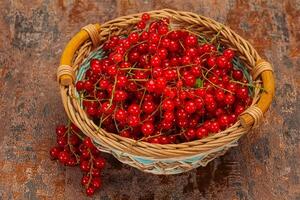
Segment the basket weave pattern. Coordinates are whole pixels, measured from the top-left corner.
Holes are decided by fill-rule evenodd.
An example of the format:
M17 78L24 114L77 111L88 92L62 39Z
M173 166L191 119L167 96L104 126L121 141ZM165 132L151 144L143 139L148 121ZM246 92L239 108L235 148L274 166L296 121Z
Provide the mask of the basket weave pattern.
M127 34L133 30L134 26L140 19L141 14L137 14L121 17L105 23L101 25L90 25L83 28L70 42L65 50L61 60L61 65L58 70L58 80L60 84L60 89L64 107L69 118L74 123L88 136L92 138L95 143L100 150L110 153L122 162L137 168L143 171L158 174L172 174L181 173L190 170L199 166L204 166L210 161L219 156L224 154L229 148L236 145L239 138L253 127L258 126L263 114L268 108L272 100L274 89L274 82L272 68L269 63L261 59L257 52L249 43L227 27L213 20L193 13L175 11L167 9L148 12L152 18L158 18L167 17L171 19L171 23L177 27L184 27L195 34L199 34L203 35L207 38L211 38L219 32L219 36L221 43L234 49L239 57L251 73L254 83L257 88L263 86L265 92L261 93L259 89L255 89L252 105L241 115L239 119L234 125L223 131L209 136L200 140L178 144L168 144L166 145L154 144L122 137L116 134L108 133L100 128L90 119L82 108L76 96L74 84L75 76L82 63L93 50L104 42L112 35Z

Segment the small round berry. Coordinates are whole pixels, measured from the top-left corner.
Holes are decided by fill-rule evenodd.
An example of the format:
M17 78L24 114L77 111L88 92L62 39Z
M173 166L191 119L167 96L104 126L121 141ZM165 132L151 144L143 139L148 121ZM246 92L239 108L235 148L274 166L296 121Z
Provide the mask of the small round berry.
M76 86L75 86L77 91L83 91L85 89L84 86L84 82L82 81L77 81Z
M170 99L167 99L163 101L162 106L162 110L169 111L170 111L174 110L175 104L174 106L174 102Z
M217 56L216 63L218 66L219 67L224 69L224 67L225 69L228 61L226 57L224 56L219 56L218 58Z
M66 151L65 150L60 152L58 157L59 161L63 164L67 164L68 161L70 157L70 154Z
M129 126L134 127L138 126L140 122L140 121L139 117L134 115L130 115L127 120Z
M198 43L197 37L193 35L190 35L186 37L184 41L185 45L188 47L192 47L197 45Z
M152 135L152 134L154 131L154 126L153 124L149 122L146 122L142 125L141 130L144 135L144 136L148 136Z
M154 111L156 107L154 103L150 101L145 101L142 106L143 111L148 114L150 114Z
M193 129L188 129L184 134L188 141L195 139L196 135L196 131Z
M106 162L104 158L98 158L94 160L94 164L97 169L103 169L105 166Z
M187 113L191 114L195 112L197 108L195 102L191 100L189 101L184 104L184 108Z
M65 125L59 125L56 127L56 131L57 137L60 137L64 136L65 132L66 134L67 128Z
M50 155L52 159L58 159L60 152L61 151L59 147L54 147L50 149Z
M232 60L235 55L234 51L231 49L225 49L223 53L223 54L228 60Z
M199 127L196 132L196 136L199 140L200 139L207 136L208 134L208 133L207 129L203 127Z
M233 70L232 73L232 77L236 80L241 81L243 78L243 72L240 70Z
M99 189L101 187L102 183L100 177L94 177L91 182L92 186L96 189Z
M84 186L86 186L88 184L89 180L89 176L85 175L84 175L81 180L81 184Z
M87 196L92 196L95 192L95 188L91 186L87 188L86 187L86 192Z
M136 26L137 26L137 28L142 30L143 29L147 26L146 25L145 21L139 21Z
M150 19L150 15L147 13L143 13L141 17L142 20L144 21L148 21Z
M82 161L80 164L80 169L84 172L88 172L90 170L90 166L89 161Z

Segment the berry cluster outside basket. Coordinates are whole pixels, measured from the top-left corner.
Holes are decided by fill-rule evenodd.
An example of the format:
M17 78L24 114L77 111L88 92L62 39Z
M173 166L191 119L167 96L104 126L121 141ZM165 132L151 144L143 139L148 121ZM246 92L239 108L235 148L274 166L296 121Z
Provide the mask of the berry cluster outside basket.
M76 97L77 92L74 86L76 80L82 71L80 68L87 57L112 35L128 34L133 29L135 24L140 20L142 13L120 17L105 23L100 26L99 24L89 25L85 27L71 39L63 52L57 74L59 84L63 103L66 112L71 121L79 127L88 137L92 138L95 144L99 150L110 153L122 162L137 168L143 171L155 174L175 174L184 172L200 166L204 166L209 162L217 157L222 155L231 147L237 145L238 139L252 128L258 125L271 103L274 92L274 85L273 70L270 64L261 58L256 51L249 43L227 27L211 19L192 13L165 9L148 12L152 18L161 18L166 17L171 19L171 24L180 27L189 27L189 30L196 34L200 33L208 38L212 38L218 32L221 43L235 50L242 61L251 73L252 79L257 87L264 87L263 92L255 91L252 104L246 111L239 116L239 120L235 124L223 131L209 136L200 140L178 144L169 144L165 145L157 144L153 144L141 141L137 141L104 131L97 126L87 115L83 109L81 104Z

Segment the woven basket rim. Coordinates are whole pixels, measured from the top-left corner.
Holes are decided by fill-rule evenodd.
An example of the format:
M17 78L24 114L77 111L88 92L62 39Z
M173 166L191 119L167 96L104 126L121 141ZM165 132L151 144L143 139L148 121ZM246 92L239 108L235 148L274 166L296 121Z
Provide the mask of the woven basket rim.
M165 151L170 150L169 155L163 154L162 157L174 157L187 155L190 156L205 152L205 150L196 150L202 148L195 148L207 143L207 149L211 148L212 149L229 143L240 138L244 134L252 127L242 127L240 119L238 121L232 126L218 133L214 134L202 139L178 144L155 144L142 141L138 141L128 138L123 137L113 133L109 133L103 130L100 132L95 133L95 135L87 134L89 136L97 142L101 144L106 143L104 146L110 150L115 150L113 149L122 150L127 153L145 157L151 157L156 156L160 157L158 152L162 150ZM181 16L183 21L190 19L196 23L200 21L202 22L202 26L213 26L213 29L218 29L223 37L231 37L231 42L233 41L239 45L238 47L249 53L245 57L249 66L254 67L256 62L260 59L260 57L254 48L245 40L229 28L222 24L212 19L189 12L175 11L168 9L161 10L156 10L148 12L150 15L170 17L173 19L178 20ZM132 24L139 20L142 13L133 14L119 17L102 24L102 32L100 32L99 37L103 37L103 35L107 35L113 24L117 23L120 27ZM68 87L61 86L61 93L63 98L64 106L66 110L69 108L68 104L72 103L71 97L66 95L74 91L74 87L73 83ZM85 125L84 129L91 129L86 126L96 126L92 120L88 121L87 115L79 110L76 116L80 116L86 124L74 123L80 127ZM76 119L75 114L68 111L70 119ZM139 151L135 151L134 148L140 148ZM87 46L91 45L91 42L87 42ZM148 152L156 150L154 154ZM143 148L148 151L142 151ZM222 27L222 31L220 31L220 27ZM67 102L64 98L68 98Z

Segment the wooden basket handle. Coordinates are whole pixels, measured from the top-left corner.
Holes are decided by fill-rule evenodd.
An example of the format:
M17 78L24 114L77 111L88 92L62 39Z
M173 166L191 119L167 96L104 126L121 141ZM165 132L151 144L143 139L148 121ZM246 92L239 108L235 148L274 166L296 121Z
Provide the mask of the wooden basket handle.
M100 24L91 24L82 28L69 42L63 52L61 58L57 73L57 79L60 85L67 86L72 85L75 79L75 75L72 67L72 63L74 56L76 52L85 41L90 38L94 46L98 46L98 45L100 41L99 35L100 29L101 29Z
M257 77L261 76L263 88L264 90L257 104L248 108L240 117L240 120L243 127L249 127L253 125L256 126L262 118L263 115L268 109L271 104L274 95L275 89L275 83L273 73L273 69L270 63L262 59L259 59L256 64L252 71L252 76L254 80L258 78Z

